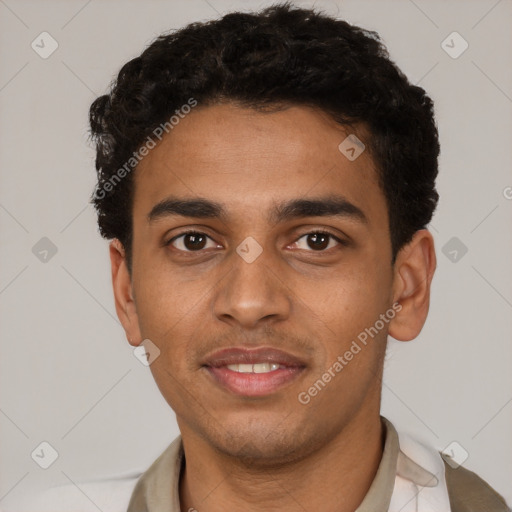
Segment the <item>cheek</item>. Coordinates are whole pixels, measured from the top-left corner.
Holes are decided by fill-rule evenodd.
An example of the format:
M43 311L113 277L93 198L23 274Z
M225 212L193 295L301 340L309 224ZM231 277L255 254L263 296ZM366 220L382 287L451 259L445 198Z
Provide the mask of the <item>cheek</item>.
M390 269L386 274L383 268L374 263L361 261L360 264L351 266L350 270L341 269L333 275L331 279L324 284L311 289L308 304L318 318L328 327L328 342L326 346L331 358L340 354L366 329L371 327L389 307L388 299L392 276ZM379 338L385 337L386 329L382 329Z
M143 284L136 290L138 318L142 336L148 338L158 346L161 352L162 360L165 360L174 367L178 362L183 361L186 347L189 340L194 338L194 332L201 327L198 318L203 319L205 318L200 310L204 306L202 298L205 292L205 286L199 281L181 283L167 272L157 272L149 271L144 274L139 282Z
M345 274L343 278L332 282L328 292L317 289L317 299L310 303L316 314L328 328L322 329L325 337L322 341L324 356L321 360L317 358L317 364L306 386L315 393L318 379L329 382L323 391L315 398L316 407L330 409L334 401L342 406L338 411L340 418L349 409L357 407L377 381L385 349L388 323L382 328L373 330L381 314L385 313L388 307L386 299L387 295L388 279L379 278L379 273L364 266L365 272L353 272Z

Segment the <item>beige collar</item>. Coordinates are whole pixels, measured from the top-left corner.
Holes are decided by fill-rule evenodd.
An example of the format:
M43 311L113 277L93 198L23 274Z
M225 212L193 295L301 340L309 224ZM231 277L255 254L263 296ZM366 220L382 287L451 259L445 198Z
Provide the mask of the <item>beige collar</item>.
M184 454L181 436L178 436L140 478L134 489L127 512L180 512L179 491L180 474L184 460ZM386 418L381 417L385 430L385 443L382 458L373 482L363 501L356 512L371 512L388 510L394 488L396 474L414 482L419 485L428 486L435 486L438 482L433 475L417 464L400 451L398 435L393 425Z

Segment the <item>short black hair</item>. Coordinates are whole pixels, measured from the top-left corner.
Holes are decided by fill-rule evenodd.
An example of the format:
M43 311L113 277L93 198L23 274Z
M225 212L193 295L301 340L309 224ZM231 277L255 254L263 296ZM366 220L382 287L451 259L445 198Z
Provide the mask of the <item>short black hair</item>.
M435 186L440 150L432 100L421 87L412 84L390 59L386 48L376 32L363 29L315 10L296 7L286 2L273 5L255 13L231 12L216 20L192 23L180 29L159 36L138 56L125 64L110 85L110 92L97 98L90 107L89 118L92 138L96 144L96 166L98 182L91 198L98 215L99 231L104 238L118 238L125 248L128 268L131 273L133 181L133 172L140 156L137 152L163 126L172 128L169 119L187 105L207 106L228 102L262 111L278 110L294 105L308 106L326 113L343 126L364 126L370 137L363 141L377 168L379 183L387 202L393 263L399 250L410 241L417 230L427 228L439 199Z

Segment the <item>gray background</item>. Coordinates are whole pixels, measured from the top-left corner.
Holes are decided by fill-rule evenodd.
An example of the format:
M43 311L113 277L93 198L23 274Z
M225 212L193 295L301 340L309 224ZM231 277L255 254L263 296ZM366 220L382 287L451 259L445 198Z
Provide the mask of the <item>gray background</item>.
M94 153L87 140L87 109L96 96L102 94L123 63L136 56L160 33L193 21L210 19L231 10L255 10L272 2L212 0L164 1L28 1L0 0L0 221L1 235L0 300L2 356L0 360L0 508L13 508L24 497L51 485L145 469L178 433L175 418L154 383L148 368L136 359L114 312L107 242L100 238L88 197L94 186ZM442 148L438 186L442 201L430 227L435 237L438 259L429 319L419 338L407 344L391 340L386 361L383 412L398 428L442 449L455 440L470 454L463 465L479 473L512 503L512 375L511 369L512 270L512 172L511 152L512 116L512 4L511 0L449 1L358 1L316 1L316 6L362 27L379 31L392 56L413 83L423 86L435 101ZM43 441L50 442L60 456L46 471L32 461L31 452ZM30 45L46 30L60 45L48 59L41 58ZM459 58L450 57L440 44L455 30L470 44ZM36 245L45 236L58 250L41 261ZM461 48L461 40L453 41L454 51ZM314 2L295 2L310 7Z

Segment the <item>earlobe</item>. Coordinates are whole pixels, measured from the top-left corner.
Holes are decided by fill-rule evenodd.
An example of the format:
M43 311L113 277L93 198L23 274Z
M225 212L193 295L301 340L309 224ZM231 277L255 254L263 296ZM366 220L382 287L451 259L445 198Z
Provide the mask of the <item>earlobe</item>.
M436 258L433 238L429 230L423 229L416 232L411 242L401 249L396 257L393 288L393 303L397 302L401 304L401 309L389 324L389 335L400 341L409 341L418 336L426 320L429 308L430 298L430 288L436 265Z
M127 267L124 247L118 239L114 239L109 246L110 259L111 263L112 282L117 315L125 331L127 339L131 345L136 346L140 344L142 339L140 331L136 307L133 295L131 279Z

